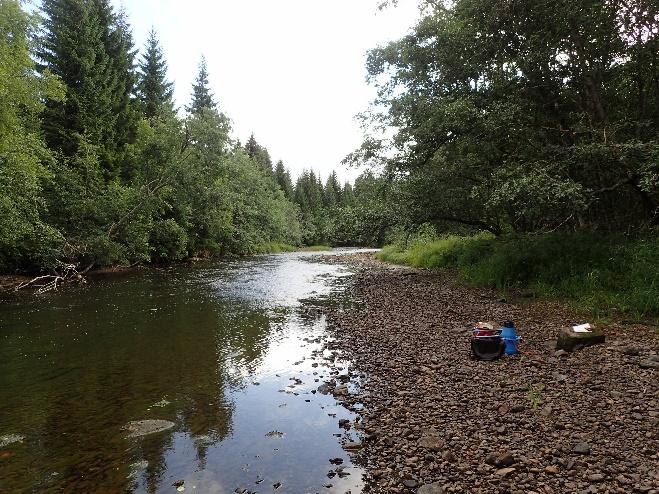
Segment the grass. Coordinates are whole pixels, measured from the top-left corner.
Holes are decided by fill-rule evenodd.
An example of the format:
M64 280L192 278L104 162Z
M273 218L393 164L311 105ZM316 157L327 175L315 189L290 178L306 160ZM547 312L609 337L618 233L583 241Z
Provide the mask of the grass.
M468 282L505 291L512 289L526 289L539 296L567 301L578 308L587 310L595 317L622 315L638 320L650 318L659 320L659 237L656 233L642 237L610 236L581 233L577 234L553 233L551 234L495 237L486 233L468 237L448 236L433 238L422 238L403 245L399 243L385 247L377 256L384 261L418 267L435 268L455 268L462 279Z

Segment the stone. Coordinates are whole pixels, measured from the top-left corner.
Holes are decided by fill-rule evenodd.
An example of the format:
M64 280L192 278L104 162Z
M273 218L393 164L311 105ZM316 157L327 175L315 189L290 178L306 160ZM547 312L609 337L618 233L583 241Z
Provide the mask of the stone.
M559 473L559 468L555 465L550 465L545 468L546 473L557 474Z
M148 420L132 421L130 422L123 428L129 432L128 437L131 438L141 437L147 435L164 431L174 427L175 425L173 422L165 420Z
M349 394L349 391L347 386L343 384L335 387L334 394L338 396L345 396Z
M403 481L403 485L408 488L415 488L418 484L416 480L412 479L407 479Z
M455 457L453 453L452 452L447 450L442 453L442 459L448 462L452 462L455 461Z
M641 360L639 363L639 367L643 369L659 369L659 362L654 361L654 360L647 359L645 360Z
M620 347L620 352L625 355L630 356L637 356L640 354L640 350L637 348L633 346L625 346L621 348Z
M426 484L422 486L417 490L417 494L446 494L446 489L438 482L434 482L436 483Z
M513 467L508 467L510 468L503 468L496 471L496 474L501 477L506 477L510 475L517 470Z
M605 343L605 335L593 328L591 328L590 332L582 333L576 332L570 327L568 328L564 328L559 334L557 342L557 349L570 352L582 347Z
M508 453L504 453L500 455L495 459L494 464L498 467L508 467L516 462L512 454Z
M421 437L418 443L420 447L428 449L432 451L441 451L444 447L445 443L442 439L436 436L430 435L425 435Z
M344 449L349 450L355 450L360 449L362 448L362 444L358 442L345 442L347 443L343 444Z
M579 442L572 448L572 452L579 454L588 455L591 453L591 447L588 443L584 442Z

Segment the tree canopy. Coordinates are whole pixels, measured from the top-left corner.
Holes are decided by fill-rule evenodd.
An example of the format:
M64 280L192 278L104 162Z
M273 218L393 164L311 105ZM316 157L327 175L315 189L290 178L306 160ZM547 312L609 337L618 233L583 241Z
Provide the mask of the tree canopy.
M378 130L382 125L396 128L395 137L387 142L374 131L350 160L381 164L408 188L410 218L416 223L429 222L467 225L497 233L508 231L529 232L567 229L627 230L659 223L658 162L659 98L659 6L651 0L578 2L570 0L552 2L491 0L457 0L448 4L427 1L423 17L408 36L370 52L367 64L370 78L378 87L379 94L370 123Z

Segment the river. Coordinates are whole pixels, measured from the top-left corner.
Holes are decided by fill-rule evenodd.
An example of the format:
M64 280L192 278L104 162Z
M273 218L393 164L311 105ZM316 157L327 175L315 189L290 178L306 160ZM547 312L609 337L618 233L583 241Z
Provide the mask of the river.
M355 419L353 414L317 388L337 372L350 373L349 364L321 347L327 336L325 318L313 309L326 304L350 304L344 292L351 279L348 266L326 262L326 253L291 253L136 272L93 279L90 283L40 295L20 294L0 302L0 492L103 492L168 493L182 491L202 493L269 492L361 492L361 468L352 463L341 443L358 440L354 429L339 428L339 419ZM155 421L171 428L144 436L129 427L137 421ZM344 461L338 466L328 461L336 457Z

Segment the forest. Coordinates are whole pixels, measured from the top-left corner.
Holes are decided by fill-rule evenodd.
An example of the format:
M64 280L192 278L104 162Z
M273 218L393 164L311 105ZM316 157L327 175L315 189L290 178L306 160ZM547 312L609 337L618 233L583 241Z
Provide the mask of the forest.
M424 14L408 36L370 52L368 59L369 78L379 89L379 98L363 119L373 131L350 160L377 164L398 188L397 200L405 212L403 233L380 257L417 266L457 268L465 280L504 289L520 286L537 293L579 300L582 306L642 315L659 314L659 50L659 4L653 0L552 1L458 0L451 2L424 2ZM397 128L392 139L383 139L381 128Z
M368 78L379 96L360 117L366 132L363 144L343 161L367 169L354 183L340 183L335 172L324 180L311 168L296 178L252 136L243 144L232 135L231 121L210 89L203 56L188 106L175 108L166 60L155 31L140 50L134 46L129 19L106 0L44 0L40 13L27 12L17 0L3 0L0 6L0 271L37 273L67 262L87 266L127 265L231 254L245 255L315 245L387 246L381 258L427 267L453 266L463 270L467 279L504 288L514 285L545 287L588 298L622 284L631 290L623 301L610 301L609 306L630 304L642 313L657 311L659 248L659 5L653 0L558 1L458 0L451 2L421 1L419 20L403 38L371 50L367 57ZM581 294L584 283L596 284Z
M374 205L381 202L383 180L367 172L353 184L340 184L334 172L324 182L311 168L294 181L282 161L273 164L268 151L252 136L244 145L232 136L231 122L209 87L207 66L202 56L190 101L184 109L175 108L172 81L168 80L166 58L154 31L140 51L134 45L129 20L106 0L44 0L41 13L30 13L17 0L0 1L0 270L4 272L36 272L71 264L87 267L173 261L199 256L260 253L316 244L382 244L387 221Z

